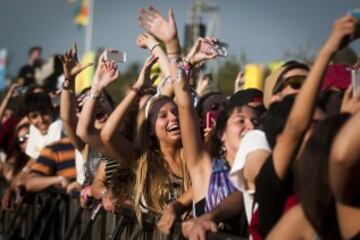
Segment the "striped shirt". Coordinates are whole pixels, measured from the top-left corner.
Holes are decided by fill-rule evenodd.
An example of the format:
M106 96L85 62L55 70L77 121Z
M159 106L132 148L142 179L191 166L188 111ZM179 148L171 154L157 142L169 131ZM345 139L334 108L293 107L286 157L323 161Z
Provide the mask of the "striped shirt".
M112 188L113 186L112 179L113 175L116 171L117 167L119 166L119 162L116 160L109 157L103 155L101 159L101 161L105 161L105 182L108 188Z
M76 178L75 157L75 149L71 143L69 138L65 137L43 148L39 156L31 167L31 172L34 173L47 176L61 176L72 179Z

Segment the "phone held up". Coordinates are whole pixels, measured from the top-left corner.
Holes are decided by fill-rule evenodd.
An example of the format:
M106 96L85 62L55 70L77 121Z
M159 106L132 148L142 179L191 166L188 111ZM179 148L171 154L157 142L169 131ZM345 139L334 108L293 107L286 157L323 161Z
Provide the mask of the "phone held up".
M352 88L353 93L352 91L353 96L357 96L359 94L360 88L360 71L356 70L352 70L351 72Z
M108 61L113 61L117 63L125 63L126 61L126 54L125 52L121 52L117 50L113 50L108 49L105 53L105 60Z
M353 38L359 38L360 36L360 8L355 9L351 10L349 14L356 18L358 21L358 22L355 34L354 34Z
M218 56L226 58L227 56L228 58L228 44L223 42L215 42L214 44L208 41L204 41L201 43L200 50L200 51L204 53L211 54L217 53Z
M217 112L216 112L211 111L206 113L206 128L211 128L216 125L216 122L219 115Z

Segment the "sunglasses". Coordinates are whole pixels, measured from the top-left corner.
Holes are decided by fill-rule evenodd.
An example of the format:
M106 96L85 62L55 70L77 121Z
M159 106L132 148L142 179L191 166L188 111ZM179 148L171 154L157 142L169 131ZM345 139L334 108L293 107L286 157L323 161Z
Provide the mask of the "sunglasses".
M29 137L29 134L27 134L21 137L18 137L18 142L21 144L27 141Z
M280 81L281 83L274 88L273 93L276 94L280 92L288 86L296 90L299 90L301 87L306 78L306 76L293 76L286 78Z

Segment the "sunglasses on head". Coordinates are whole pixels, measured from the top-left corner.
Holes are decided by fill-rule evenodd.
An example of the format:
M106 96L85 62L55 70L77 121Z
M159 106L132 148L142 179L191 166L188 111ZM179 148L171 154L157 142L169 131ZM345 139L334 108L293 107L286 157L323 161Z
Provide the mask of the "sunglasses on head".
M282 80L280 84L275 87L273 93L275 94L280 92L288 86L296 90L299 90L301 87L306 78L306 76L293 76L286 78Z
M26 142L29 137L29 135L27 134L21 137L18 137L18 142L21 144L25 142Z

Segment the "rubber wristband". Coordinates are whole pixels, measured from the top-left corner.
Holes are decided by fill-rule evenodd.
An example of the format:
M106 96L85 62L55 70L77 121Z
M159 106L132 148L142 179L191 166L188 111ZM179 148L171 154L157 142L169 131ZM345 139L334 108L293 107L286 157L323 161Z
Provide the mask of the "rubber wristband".
M88 191L90 190L90 186L88 186L84 188L82 192L82 196L86 203L87 201L88 203Z

